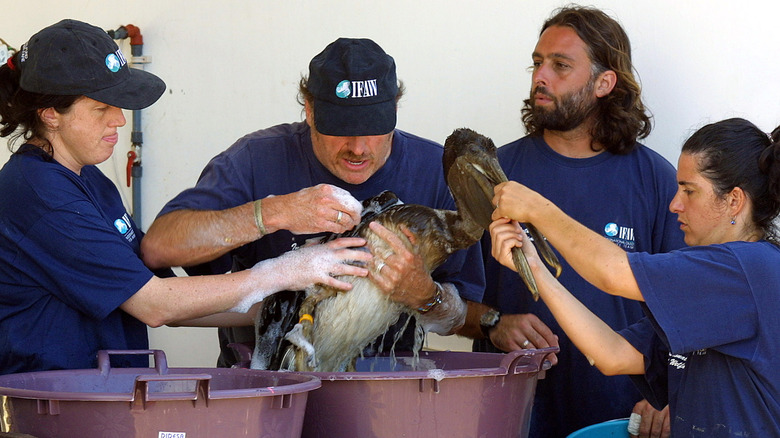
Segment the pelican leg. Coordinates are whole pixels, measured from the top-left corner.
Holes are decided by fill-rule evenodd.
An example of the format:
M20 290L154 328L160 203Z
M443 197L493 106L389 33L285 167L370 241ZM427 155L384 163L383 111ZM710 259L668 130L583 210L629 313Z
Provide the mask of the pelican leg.
M529 223L526 226L539 252L548 265L555 269L555 277L558 278L563 270L559 260L542 234L536 228L536 227Z
M287 348L292 349L295 357L293 370L298 371L310 371L315 370L318 365L318 361L316 357L316 350L312 342L313 332L313 315L315 315L317 305L322 301L335 295L343 291L329 287L314 286L316 287L307 291L307 296L301 304L299 311L299 322L283 337L293 345Z
M304 325L312 325L308 320L303 320L294 326L292 330L285 335L285 339L287 340L305 354L306 365L312 369L316 368L317 363L314 346L309 341L307 337L304 333L306 331L311 331L309 326L309 330L305 330ZM296 363L296 371L302 371L300 364Z
M537 301L539 297L538 288L525 256L520 248L514 247L516 248L512 248L512 255L515 267L529 290L530 290L535 301Z

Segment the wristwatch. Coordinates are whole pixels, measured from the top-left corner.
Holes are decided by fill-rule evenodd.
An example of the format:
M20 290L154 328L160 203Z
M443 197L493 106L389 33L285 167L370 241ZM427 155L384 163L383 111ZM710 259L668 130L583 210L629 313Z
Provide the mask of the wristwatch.
M501 314L499 311L491 308L491 309L481 315L480 320L480 328L483 334L488 339L490 330L496 326L500 320Z

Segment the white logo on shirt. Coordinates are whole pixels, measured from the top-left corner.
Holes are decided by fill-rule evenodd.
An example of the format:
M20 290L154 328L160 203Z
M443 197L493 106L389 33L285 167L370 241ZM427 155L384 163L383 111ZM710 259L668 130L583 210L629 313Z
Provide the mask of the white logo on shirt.
M622 226L612 222L609 223L604 226L604 233L609 240L626 250L634 250L635 246L634 234L634 230L632 227Z
M117 219L114 221L114 225L118 232L124 236L126 240L130 242L134 240L136 236L134 231L130 225L130 219L127 213L125 213L122 218Z
M122 234L124 235L127 231L129 227L125 221L121 218L114 221L114 225L117 230Z
M669 353L669 365L676 368L677 369L685 369L686 364L687 360L687 357L683 355L673 354Z

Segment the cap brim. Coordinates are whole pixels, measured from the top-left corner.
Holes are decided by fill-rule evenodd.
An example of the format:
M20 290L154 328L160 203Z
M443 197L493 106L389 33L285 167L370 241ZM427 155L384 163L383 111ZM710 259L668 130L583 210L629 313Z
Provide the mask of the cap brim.
M395 129L396 121L396 107L395 100L390 100L383 102L367 105L338 105L314 98L314 118L317 131L325 135L338 136L367 136L388 134Z
M158 100L166 88L164 81L155 75L142 70L130 68L126 80L113 86L93 92L85 93L85 96L103 103L124 109L133 110L139 110L148 107Z

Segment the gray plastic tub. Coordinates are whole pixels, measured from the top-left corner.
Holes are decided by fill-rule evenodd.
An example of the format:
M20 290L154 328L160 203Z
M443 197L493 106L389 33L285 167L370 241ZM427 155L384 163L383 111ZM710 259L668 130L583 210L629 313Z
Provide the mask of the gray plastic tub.
M54 437L148 437L152 438L241 437L300 437L308 393L320 387L319 378L295 373L223 368L168 368L164 353L158 349L137 351L102 351L98 353L98 368L90 370L66 370L23 373L0 376L0 395L5 396L3 431L26 433L39 438ZM154 354L155 368L111 368L109 358L110 354Z

